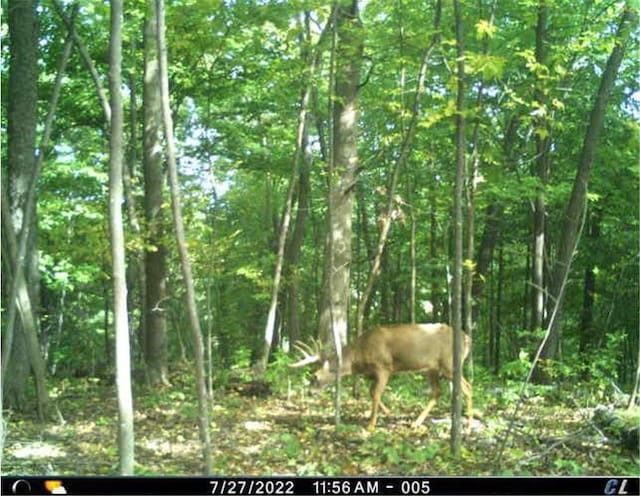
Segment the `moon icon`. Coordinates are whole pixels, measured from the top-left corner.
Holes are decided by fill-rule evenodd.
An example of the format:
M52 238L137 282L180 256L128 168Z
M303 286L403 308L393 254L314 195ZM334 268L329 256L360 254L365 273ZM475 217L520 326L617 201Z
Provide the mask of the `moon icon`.
M21 494L29 494L31 491L31 485L27 480L23 479L17 479L12 486L12 494L16 495Z

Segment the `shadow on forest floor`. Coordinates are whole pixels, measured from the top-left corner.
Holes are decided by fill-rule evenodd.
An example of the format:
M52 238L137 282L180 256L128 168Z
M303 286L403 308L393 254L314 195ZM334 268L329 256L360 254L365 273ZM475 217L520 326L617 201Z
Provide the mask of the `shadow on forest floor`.
M341 427L334 427L333 395L328 393L313 397L303 397L297 391L260 398L245 397L233 391L216 392L211 415L214 468L216 475L611 475L639 475L637 454L622 450L591 421L593 409L540 396L530 397L520 408L505 447L501 465L497 464L496 457L505 436L514 405L501 403L497 397L480 398L472 431L464 435L462 455L456 460L450 455L448 405L444 397L422 427L412 428L411 423L420 411L419 397L408 399L391 386L385 395L385 402L392 412L390 416L381 415L377 429L372 433L365 431L369 402L365 394L354 400L349 389L342 402ZM114 385L98 379L50 382L52 420L40 424L34 416L5 412L5 435L2 461L4 475L117 475L117 407ZM199 475L201 471L197 408L192 385L184 384L154 391L138 387L135 392L135 455L137 475Z

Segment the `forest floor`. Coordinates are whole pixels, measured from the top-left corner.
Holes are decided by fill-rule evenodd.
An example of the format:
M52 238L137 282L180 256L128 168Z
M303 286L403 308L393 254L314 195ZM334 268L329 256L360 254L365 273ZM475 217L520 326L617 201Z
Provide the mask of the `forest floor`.
M427 394L426 387L413 378L393 378L383 398L392 413L380 416L375 432L365 431L369 404L363 381L359 384L363 394L354 399L349 381L342 402L341 425L337 430L334 424L333 395L330 390L318 396L305 395L296 378L281 381L288 385L262 398L246 396L247 392L236 388L218 389L213 397L212 430L214 473L220 475L634 475L640 474L638 453L623 448L592 421L594 405L580 405L568 395L548 394L530 395L519 407L513 422L517 391L478 383L474 388L475 418L471 431L464 435L461 457L455 458L450 455L448 393L420 428L410 426L421 409L420 397L411 391L418 389ZM5 421L2 469L3 475L117 475L117 406L114 384L100 379L51 380L51 421L37 422L34 416L4 412ZM135 458L137 475L197 475L202 472L194 385L175 378L172 387L151 391L142 386L135 386Z

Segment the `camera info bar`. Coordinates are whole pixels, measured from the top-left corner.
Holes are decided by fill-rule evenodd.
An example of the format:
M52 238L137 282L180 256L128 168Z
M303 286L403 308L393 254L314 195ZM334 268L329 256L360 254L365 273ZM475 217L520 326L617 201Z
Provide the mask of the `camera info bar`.
M13 477L2 477L2 495L44 495L55 494L86 495L195 495L228 496L316 496L457 495L639 495L639 480L638 476L620 477L325 477L117 477Z

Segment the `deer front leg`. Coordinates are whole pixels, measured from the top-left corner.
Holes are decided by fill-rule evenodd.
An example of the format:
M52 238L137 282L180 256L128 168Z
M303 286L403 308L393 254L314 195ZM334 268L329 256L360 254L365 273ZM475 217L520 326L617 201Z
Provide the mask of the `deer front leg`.
M432 409L439 399L441 393L439 377L438 372L429 372L428 376L431 387L431 398L427 405L423 411L417 419L413 422L412 426L417 427L421 425L429 414L431 409Z
M378 408L381 403L381 397L385 387L388 380L388 374L384 372L379 372L371 386L372 406L371 414L369 422L367 428L370 431L374 430L377 422L377 414Z

